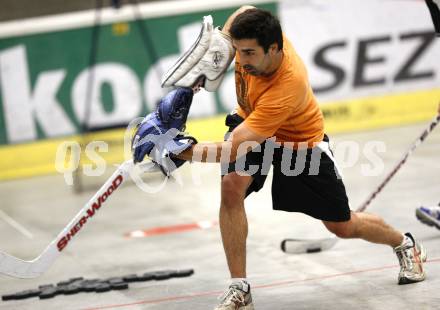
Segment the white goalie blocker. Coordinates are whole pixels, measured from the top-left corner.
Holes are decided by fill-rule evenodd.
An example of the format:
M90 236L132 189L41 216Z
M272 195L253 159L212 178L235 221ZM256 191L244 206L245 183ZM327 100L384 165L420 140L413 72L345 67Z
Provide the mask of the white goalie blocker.
M184 53L172 67L167 72L164 76L161 82L161 87L192 87L204 79L202 86L207 91L212 92L216 91L222 82L224 75L235 55L235 49L233 48L231 38L217 27L213 27L213 20L211 15L204 17L201 31L197 39L190 49Z

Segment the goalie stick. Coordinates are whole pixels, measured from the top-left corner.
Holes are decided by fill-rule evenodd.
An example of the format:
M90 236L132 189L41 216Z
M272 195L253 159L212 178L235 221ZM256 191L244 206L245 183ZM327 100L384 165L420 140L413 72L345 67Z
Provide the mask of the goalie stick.
M127 179L134 165L132 159L122 163L112 175L58 235L45 249L39 256L32 260L28 261L21 259L0 251L0 273L13 277L22 278L34 278L39 276L46 271L60 254L70 243L77 235L81 230L94 216L99 209L105 204L107 200ZM147 162L137 165L143 173L157 170L152 162Z
M391 171L374 191L369 196L361 206L359 206L356 212L363 212L383 189L397 172L404 164L417 147L424 141L429 134L437 125L440 121L440 107L437 115L422 133L413 143L394 167ZM331 236L331 237L319 239L296 239L292 238L284 239L281 243L281 248L283 252L294 254L320 252L331 248L337 243L338 239L335 235Z

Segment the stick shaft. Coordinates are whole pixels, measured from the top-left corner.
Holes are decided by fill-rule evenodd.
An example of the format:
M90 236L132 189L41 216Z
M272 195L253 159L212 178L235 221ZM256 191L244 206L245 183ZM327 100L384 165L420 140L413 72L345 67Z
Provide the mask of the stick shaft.
M437 125L440 121L440 112L422 133L415 141L408 150L397 163L391 171L380 184L374 192L370 194L370 195L360 207L355 211L359 212L363 212L383 189L397 172L402 167L409 157L414 151L426 138L429 134Z

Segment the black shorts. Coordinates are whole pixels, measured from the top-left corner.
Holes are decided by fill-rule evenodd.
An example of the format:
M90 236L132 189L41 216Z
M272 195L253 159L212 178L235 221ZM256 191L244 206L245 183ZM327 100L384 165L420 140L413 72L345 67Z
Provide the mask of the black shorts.
M270 141L263 142L258 149L253 150L237 160L226 165L222 165L222 175L234 172L244 175L250 175L254 178L247 190L246 196L260 190L263 186L271 166L273 167L272 194L273 209L291 212L300 212L321 220L341 222L350 220L350 209L345 187L336 167L332 153L328 146L329 138L325 135L324 140L316 147L297 151L287 147L279 146ZM243 120L238 115L228 115L226 122L231 131Z

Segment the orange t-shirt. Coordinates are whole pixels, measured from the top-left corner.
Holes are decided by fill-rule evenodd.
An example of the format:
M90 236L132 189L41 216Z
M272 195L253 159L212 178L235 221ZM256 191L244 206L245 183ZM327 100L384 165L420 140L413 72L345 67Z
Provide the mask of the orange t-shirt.
M235 67L235 74L237 98L239 106L236 112L245 119L245 123L254 133L266 137L275 137L277 142L308 142L308 146L312 147L314 142L322 141L324 134L323 116L308 80L308 76L305 66L288 39L283 37L283 50L284 56L281 64L277 71L269 77L249 75L242 67L237 52Z

